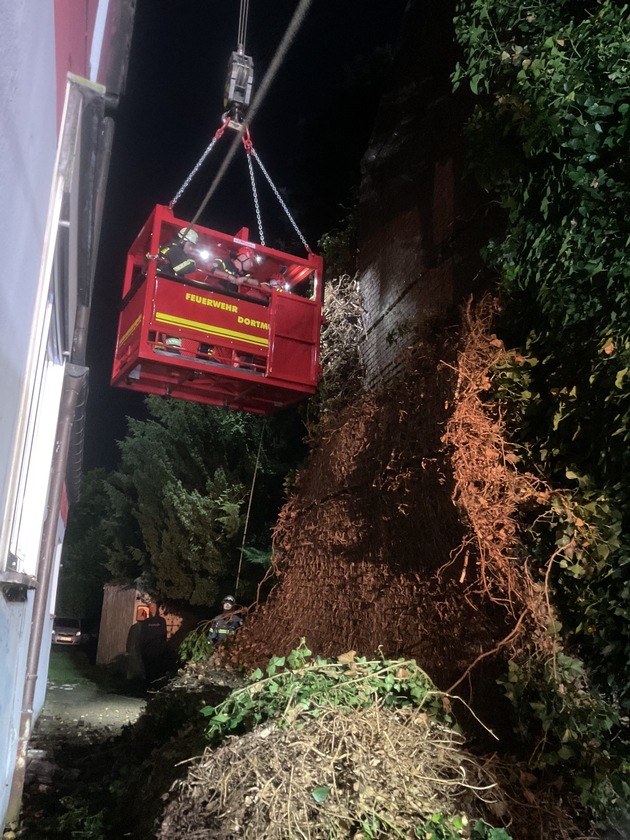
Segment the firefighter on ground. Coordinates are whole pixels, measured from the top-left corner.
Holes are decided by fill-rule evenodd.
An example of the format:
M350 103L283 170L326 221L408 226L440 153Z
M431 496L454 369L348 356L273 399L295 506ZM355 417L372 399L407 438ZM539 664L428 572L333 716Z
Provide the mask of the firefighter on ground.
M141 658L144 666L147 683L152 683L163 675L166 668L166 658L167 650L166 646L167 634L167 628L166 621L160 613L160 604L152 600L149 605L149 614L141 624L139 637Z
M147 254L147 259L157 260L158 264L156 269L157 273L167 276L184 277L196 271L196 263L193 257L194 249L198 242L198 232L189 227L180 229L175 239L160 246L156 255Z
M241 608L237 605L234 597L230 595L222 598L222 604L223 612L212 620L208 640L212 642L215 646L222 644L244 623L241 614Z

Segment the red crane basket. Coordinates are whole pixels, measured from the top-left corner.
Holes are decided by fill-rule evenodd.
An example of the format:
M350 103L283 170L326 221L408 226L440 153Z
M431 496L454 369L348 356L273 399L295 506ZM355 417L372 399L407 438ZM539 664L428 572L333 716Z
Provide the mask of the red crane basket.
M184 277L177 277L169 265L146 255L157 255L160 245L176 240L180 230L191 230L188 222L175 218L170 208L158 204L128 252L112 379L112 385L142 392L165 395L267 415L315 393L319 371L319 339L322 320L322 258L311 253L304 259L249 242L246 227L233 236L194 225L197 238L192 255L197 268Z

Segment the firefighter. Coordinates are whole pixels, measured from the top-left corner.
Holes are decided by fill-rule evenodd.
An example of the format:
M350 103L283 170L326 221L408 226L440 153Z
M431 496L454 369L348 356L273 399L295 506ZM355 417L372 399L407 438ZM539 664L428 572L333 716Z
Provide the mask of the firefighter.
M253 269L255 268L255 257L254 252L251 248L245 247L241 247L234 258L234 263L236 267L238 275L241 277L251 277Z
M167 627L165 619L160 613L160 605L152 600L149 605L149 614L140 626L140 650L142 661L144 665L146 679L149 684L164 675L166 654Z
M225 642L244 623L240 613L241 608L237 605L234 597L230 595L222 598L222 604L223 612L212 620L208 640L217 646Z
M193 257L193 249L198 243L198 232L191 228L182 228L175 239L160 246L157 255L147 254L147 259L157 260L158 264L156 271L160 275L179 277L184 277L196 271L196 263Z
M253 250L247 247L241 247L238 252L231 251L229 255L229 259L216 259L214 265L215 273L222 277L226 276L234 284L238 285L245 280L251 280L251 272L255 266L255 258Z

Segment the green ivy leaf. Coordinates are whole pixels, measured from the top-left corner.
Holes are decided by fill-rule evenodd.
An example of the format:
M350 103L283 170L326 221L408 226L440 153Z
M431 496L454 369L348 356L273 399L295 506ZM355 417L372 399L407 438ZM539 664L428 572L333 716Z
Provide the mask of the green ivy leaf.
M311 795L314 800L319 804L323 803L327 799L329 795L331 790L330 786L326 785L322 785L315 788L311 791Z
M470 81L470 88L474 94L478 94L479 84L483 78L483 74L475 74Z

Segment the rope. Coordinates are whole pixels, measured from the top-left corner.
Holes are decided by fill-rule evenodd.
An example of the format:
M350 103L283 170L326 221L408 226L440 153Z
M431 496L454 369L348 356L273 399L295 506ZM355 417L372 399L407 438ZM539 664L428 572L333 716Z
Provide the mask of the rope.
M256 151L252 147L251 154L257 162L285 213L290 222L305 248L308 253L313 253L292 216L286 204L278 191L261 161Z
M223 134L230 120L225 120L221 127L217 131L203 154L189 175L184 182L175 196L169 204L169 209L172 209L189 185L195 175L216 143Z
M263 422L259 443L254 472L251 486L245 522L244 527L243 538L240 550L240 555L234 594L236 598L238 590L243 560L245 544L247 533L252 501L255 483L256 481L265 427Z
M225 158L196 214L190 223L191 227L195 224L209 201L216 191L235 155L241 141L241 133L250 125L266 96L269 88L275 77L289 47L296 35L310 7L312 0L300 0L298 7L294 13L281 42L265 75L248 113L239 136L235 137Z

